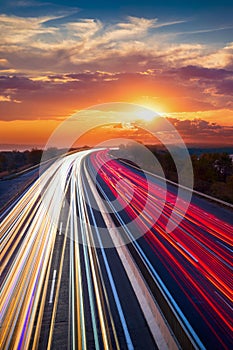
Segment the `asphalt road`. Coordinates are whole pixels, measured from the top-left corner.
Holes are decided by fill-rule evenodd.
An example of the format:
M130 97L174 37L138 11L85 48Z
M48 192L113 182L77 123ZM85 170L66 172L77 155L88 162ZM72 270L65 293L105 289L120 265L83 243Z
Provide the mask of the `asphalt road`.
M57 160L14 204L9 213L3 215L1 234L1 333L0 348L6 349L10 348L27 349L31 348L48 349L162 349L170 348L228 349L232 347L233 314L232 293L232 234L233 230L232 213L220 207L214 211L213 205L194 196L190 205L186 207L185 198L177 198L177 190L171 186L166 189L163 182L157 178L111 157L108 150L100 150L79 152ZM173 230L167 230L171 223Z

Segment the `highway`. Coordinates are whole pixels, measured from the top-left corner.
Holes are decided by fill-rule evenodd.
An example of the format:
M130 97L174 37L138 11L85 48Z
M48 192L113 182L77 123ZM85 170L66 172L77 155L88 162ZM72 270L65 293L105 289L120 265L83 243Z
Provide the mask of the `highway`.
M163 181L121 160L115 159L106 148L75 153L62 157L52 164L15 203L13 207L1 220L1 293L0 298L1 328L0 349L179 349L229 349L233 347L232 252L233 221L230 213L224 221L221 217L223 210L220 206L218 213L212 213L209 204L200 205L194 196L186 212L185 198L176 199L176 189L171 186L165 187ZM175 226L173 231L166 230L170 219Z

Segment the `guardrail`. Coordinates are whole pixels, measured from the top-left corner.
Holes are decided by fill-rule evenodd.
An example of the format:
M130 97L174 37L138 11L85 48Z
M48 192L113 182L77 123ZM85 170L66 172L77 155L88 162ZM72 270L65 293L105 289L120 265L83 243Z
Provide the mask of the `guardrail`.
M177 187L179 187L186 190L191 192L197 195L208 199L215 202L233 209L233 204L227 202L203 193L190 188L179 184L170 180L155 174L148 171L144 169L142 169L145 173L152 176L157 178L162 181L167 182ZM138 168L137 167L122 160L120 160L116 157L113 156L115 159L125 164L138 170Z

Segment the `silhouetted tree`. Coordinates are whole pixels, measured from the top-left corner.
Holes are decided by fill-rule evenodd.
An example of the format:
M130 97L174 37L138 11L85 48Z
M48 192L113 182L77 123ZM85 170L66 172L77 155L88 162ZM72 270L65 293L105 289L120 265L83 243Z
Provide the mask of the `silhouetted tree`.
M218 159L215 160L214 165L217 173L218 179L218 180L223 181L225 182L227 177L233 174L233 166L232 161L230 157L227 153L221 153L223 154L219 154Z
M32 149L32 150L28 155L28 159L29 163L34 165L40 163L40 162L42 155L43 151L39 149Z
M7 162L6 156L2 153L0 153L0 172L4 171L6 170Z

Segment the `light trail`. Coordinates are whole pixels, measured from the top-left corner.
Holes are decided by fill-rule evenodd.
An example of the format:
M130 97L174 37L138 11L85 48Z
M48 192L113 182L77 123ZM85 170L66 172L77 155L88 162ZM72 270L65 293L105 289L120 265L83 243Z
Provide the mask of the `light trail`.
M181 344L188 344L195 349L213 348L217 344L218 348L229 349L232 343L233 319L232 288L232 239L233 225L192 203L185 214L185 199L176 202L176 193L170 187L166 190L160 180L150 175L145 177L142 171L110 156L109 150L100 149L74 153L59 159L44 172L18 200L2 220L0 237L1 247L1 287L0 302L1 330L0 349L56 348L56 322L62 312L66 317L66 327L64 341L69 349L118 349L125 348L156 349L156 337L151 332L155 327L148 324L149 319L137 300L148 302L142 293L146 294L157 311L157 303L167 319L170 336ZM123 242L126 237L131 243L122 250L118 247L109 249L103 247L105 240L110 243ZM65 305L66 311L61 308L62 295L66 292L64 285L68 286L68 299ZM180 223L171 233L165 230L172 215L173 224ZM168 336L160 330L165 338L160 343L169 343ZM134 270L138 278L130 277L129 272ZM48 331L44 332L46 321L49 325ZM142 234L134 241L135 233ZM141 284L137 289L136 283L139 279ZM127 265L131 263L127 276Z
M149 261L155 266L158 258L179 286L181 290L185 291L185 296L195 308L199 314L200 320L205 320L205 324L222 347L228 348L223 339L226 335L229 344L231 343L232 321L232 311L213 295L216 289L228 305L232 305L232 291L233 283L231 278L232 270L232 258L227 250L222 246L223 242L232 246L232 238L233 226L221 220L192 204L186 214L182 211L182 207L176 206L177 217L183 215L184 219L172 233L166 233L166 226L175 202L175 195L167 190L167 197L164 210L155 224L151 219L155 210L160 210L161 189L154 180L154 191L147 194L145 180L138 170L135 177L135 169L123 164L119 168L119 162L110 158L107 152L99 152L97 156L93 153L90 157L90 163L96 169L101 169L100 173L106 187L102 188L103 193L111 192L114 198L118 198L121 191L119 200L127 216L137 222L137 226L148 226L148 233L144 236L146 241L157 256L151 258L151 253L144 249L143 253L150 257ZM134 191L133 200L129 201L123 194L127 190L125 186L121 188L121 176L127 177L131 182L131 189L134 184ZM143 211L145 197L152 205L147 205L147 213L139 218L138 213ZM127 219L123 220L120 218L123 228L127 223ZM114 183L118 185L118 193L115 188ZM217 237L222 242L216 241ZM218 333L224 332L224 336ZM214 319L219 321L210 322ZM192 302L198 300L197 304ZM179 299L173 296L174 300ZM99 187L104 185L99 183ZM111 184L108 183L111 178Z

